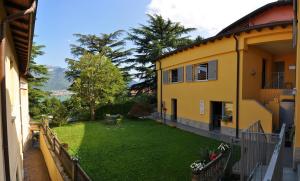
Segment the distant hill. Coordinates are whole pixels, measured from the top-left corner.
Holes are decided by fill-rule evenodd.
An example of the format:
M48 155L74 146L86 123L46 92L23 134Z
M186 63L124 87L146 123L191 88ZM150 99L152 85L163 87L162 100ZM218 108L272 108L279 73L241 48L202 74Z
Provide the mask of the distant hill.
M63 90L67 90L70 84L71 84L65 76L66 69L56 66L47 66L49 75L49 79L45 85L44 84L43 90L52 92L54 91Z

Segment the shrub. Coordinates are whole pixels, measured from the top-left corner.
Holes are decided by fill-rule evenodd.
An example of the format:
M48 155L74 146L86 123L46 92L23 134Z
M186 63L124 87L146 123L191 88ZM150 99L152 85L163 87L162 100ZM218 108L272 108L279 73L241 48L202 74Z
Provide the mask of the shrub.
M128 102L116 104L109 104L101 106L96 110L96 118L98 119L102 119L104 118L106 114L110 114L114 115L116 114L120 114L124 116L126 116L130 110L133 104L135 103L132 101L128 101Z
M56 108L52 116L53 116L52 121L51 119L51 124L53 124L57 126L61 126L67 124L68 119L69 117L69 113L67 109L63 104L58 104Z
M153 110L151 105L147 103L135 103L130 110L128 114L129 117L131 117L135 118L148 116L152 113L152 109Z

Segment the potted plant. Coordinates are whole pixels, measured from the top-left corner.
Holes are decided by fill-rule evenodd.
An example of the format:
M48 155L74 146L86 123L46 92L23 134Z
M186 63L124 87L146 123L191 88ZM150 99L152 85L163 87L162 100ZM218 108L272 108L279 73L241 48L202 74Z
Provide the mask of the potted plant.
M221 121L225 123L225 124L229 124L227 123L232 122L232 116L229 116L225 115L221 117Z

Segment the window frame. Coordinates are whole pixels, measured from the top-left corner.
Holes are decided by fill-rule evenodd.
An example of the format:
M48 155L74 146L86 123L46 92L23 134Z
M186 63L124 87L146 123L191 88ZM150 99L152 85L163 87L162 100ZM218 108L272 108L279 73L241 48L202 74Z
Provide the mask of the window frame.
M171 69L170 72L171 76L170 74L170 80L171 78L170 83L179 83L179 81L178 76L179 78L178 72L178 68L174 68L176 69ZM178 80L174 81L173 80L173 71L176 71L177 74L176 79Z
M208 76L208 62L202 62L204 63L199 63L194 65L193 68L194 68L193 73L193 77L194 81L199 82L205 82L209 81ZM206 65L206 79L200 80L197 78L196 80L196 77L198 77L198 67L202 66L200 65Z
M233 121L233 115L234 107L233 102L225 101L223 102L222 103L222 120L226 117L230 117L230 119L225 121L232 123ZM226 104L231 104L232 107L231 114L230 116L226 115L226 109L225 111L226 107Z

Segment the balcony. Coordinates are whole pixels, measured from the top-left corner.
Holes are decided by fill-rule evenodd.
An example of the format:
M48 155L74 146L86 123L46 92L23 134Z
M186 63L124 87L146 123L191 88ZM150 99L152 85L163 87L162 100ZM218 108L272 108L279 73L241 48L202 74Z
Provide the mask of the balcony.
M262 103L265 104L271 101L279 102L283 100L294 100L294 91L293 86L294 88L294 83L290 82L285 82L285 72L272 72L272 78L270 82L263 84L265 85L260 91L260 95L259 95L261 104Z

